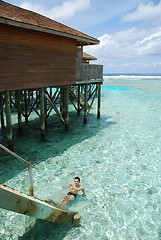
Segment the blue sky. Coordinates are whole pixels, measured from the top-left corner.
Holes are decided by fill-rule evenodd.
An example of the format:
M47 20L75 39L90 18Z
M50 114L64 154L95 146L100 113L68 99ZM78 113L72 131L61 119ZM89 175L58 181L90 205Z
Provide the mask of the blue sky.
M7 2L39 13L48 17L96 38L100 40L100 44L93 46L84 48L84 51L97 57L97 61L91 63L100 64L104 65L104 73L161 73L161 0L83 0L28 0L24 1L20 0L8 0Z

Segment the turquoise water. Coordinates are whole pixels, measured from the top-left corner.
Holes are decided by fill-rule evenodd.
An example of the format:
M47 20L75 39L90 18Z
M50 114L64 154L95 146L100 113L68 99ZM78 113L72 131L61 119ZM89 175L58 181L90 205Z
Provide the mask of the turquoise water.
M47 127L47 139L45 143L39 142L39 121L31 121L24 125L24 135L18 138L16 126L14 128L14 134L16 138L15 152L32 163L37 164L33 172L34 178L35 196L44 199L51 199L58 203L69 190L63 190L63 186L71 182L76 175L80 176L82 185L86 188L86 198L80 196L71 204L67 205L67 209L80 212L81 218L80 225L76 226L71 223L59 225L34 219L3 210L0 211L0 238L5 239L37 239L42 240L46 239L57 240L61 239L68 240L131 240L161 240L161 234L161 77L110 76L106 77L102 88L101 119L97 120L96 115L97 107L95 103L90 113L88 124L83 126L83 114L79 118L71 106L70 113L70 126L69 131L65 133L64 128L55 115L50 118ZM13 188L26 193L28 188L27 171L20 162L0 151L2 181Z

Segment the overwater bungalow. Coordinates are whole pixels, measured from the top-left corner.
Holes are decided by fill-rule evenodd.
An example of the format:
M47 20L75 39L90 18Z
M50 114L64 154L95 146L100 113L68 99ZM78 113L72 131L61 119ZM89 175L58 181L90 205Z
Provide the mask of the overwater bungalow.
M84 52L83 53L83 63L86 64L88 63L89 64L91 60L97 60L97 58L91 55Z
M0 92L0 100L1 130L6 127L6 135L8 148L13 149L12 114L12 108L16 109L17 113L18 131L22 132L22 119L28 121L32 110L36 113L40 119L41 139L45 139L45 122L53 109L64 124L66 130L69 123L68 103L70 99L78 114L83 110L84 114L84 123L87 123L87 118L95 97L97 96L98 102L97 117L100 118L100 90L103 79L103 65L89 64L89 55L83 56L83 47L92 45L99 44L98 40L81 32L34 12L26 10L0 0ZM58 98L60 99L58 107Z

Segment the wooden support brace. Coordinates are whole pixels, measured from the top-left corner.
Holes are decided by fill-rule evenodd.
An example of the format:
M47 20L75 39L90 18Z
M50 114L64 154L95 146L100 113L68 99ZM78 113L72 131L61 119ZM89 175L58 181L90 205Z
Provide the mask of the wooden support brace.
M58 110L55 103L53 102L52 101L50 98L49 94L46 92L45 91L44 95L47 99L54 110L60 118L63 123L64 123L64 120L61 114Z

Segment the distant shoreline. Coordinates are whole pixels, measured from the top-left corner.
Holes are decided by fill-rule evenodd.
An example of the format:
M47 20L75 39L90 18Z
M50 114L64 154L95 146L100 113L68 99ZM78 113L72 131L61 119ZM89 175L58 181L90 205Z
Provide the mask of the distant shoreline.
M161 73L103 73L103 76L155 76L156 77L157 76L161 76Z

